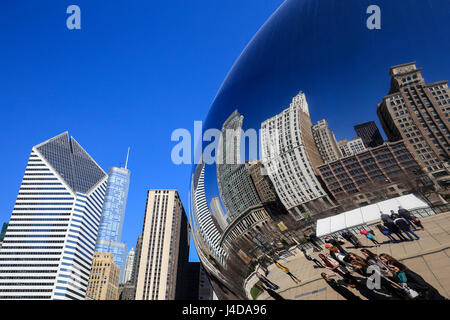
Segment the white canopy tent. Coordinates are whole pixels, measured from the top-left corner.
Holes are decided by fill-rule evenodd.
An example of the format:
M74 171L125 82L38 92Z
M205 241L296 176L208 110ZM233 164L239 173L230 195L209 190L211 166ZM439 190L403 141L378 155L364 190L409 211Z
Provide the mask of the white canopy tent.
M356 226L369 223L380 219L381 212L389 214L391 209L397 212L399 205L408 210L412 210L420 208L428 208L429 206L423 201L412 194L402 196L383 201L345 212L337 215L317 220L316 236L319 237L333 233L342 230Z

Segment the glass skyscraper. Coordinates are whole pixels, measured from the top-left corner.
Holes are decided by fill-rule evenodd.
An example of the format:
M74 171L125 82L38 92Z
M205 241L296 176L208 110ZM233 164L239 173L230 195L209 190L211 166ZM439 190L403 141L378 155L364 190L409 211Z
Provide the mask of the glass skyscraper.
M114 254L114 261L121 269L121 281L124 274L124 270L127 252L127 248L125 244L120 242L125 212L130 179L130 171L126 168L111 167L109 171L105 198L96 246L96 252L106 252Z

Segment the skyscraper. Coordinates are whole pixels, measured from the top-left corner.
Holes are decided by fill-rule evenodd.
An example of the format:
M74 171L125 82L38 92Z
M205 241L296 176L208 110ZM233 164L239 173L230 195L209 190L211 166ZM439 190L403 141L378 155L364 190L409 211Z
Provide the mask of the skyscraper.
M127 160L124 168L113 167L109 169L109 175L107 185L106 193L96 247L96 252L108 252L114 254L114 262L121 268L121 279L123 278L127 248L125 244L120 242L126 206L128 192L130 181L130 171L127 169L128 157L127 153Z
M8 227L8 223L5 222L5 224L4 222L0 233L0 242L2 242L6 233L7 227Z
M216 196L211 198L210 205L212 215L216 220L223 232L223 230L225 230L228 224L226 220L225 214L220 203L220 199Z
M289 107L276 116L268 119L261 124L262 140L262 161L282 203L295 219L301 219L303 214L310 211L307 204L313 202L319 202L327 206L331 205L328 197L315 175L315 168L323 163L322 159L314 141L310 116L305 94L301 91L292 101Z
M395 66L390 68L391 82L391 87L388 95L383 98L377 109L377 113L384 130L390 141L403 140L427 175L433 180L437 180L441 187L448 185L449 175L448 163L450 152L450 136L449 132L450 122L450 99L447 81L440 81L426 84L421 72L422 68L416 68L415 62Z
M384 141L378 128L375 122L374 121L370 121L368 122L361 123L359 124L354 126L354 128L358 136L362 139L364 144L366 148L371 148L376 147L383 144L385 142Z
M23 179L0 253L0 299L84 299L88 283L90 271L106 189L107 175L78 143L65 132L32 148Z
M122 279L122 283L126 283L131 280L134 263L134 261L135 253L133 247L129 252L127 258L124 271L123 272L124 275Z
M340 141L338 143L340 149L343 157L349 156L355 154L365 151L366 149L362 140L360 137L355 137L355 138L349 141L347 139L343 139Z
M220 234L218 230L214 225L211 212L208 207L206 199L204 182L205 168L205 163L203 162L197 165L196 169L192 177L190 194L195 227L194 232L197 232L201 238L201 244L207 247L207 251L217 259L220 260L223 256L223 251L219 246Z
M86 295L87 298L93 300L117 300L119 285L120 269L118 265L114 263L114 257L112 253L95 252L92 264L88 287Z
M180 299L183 291L181 284L182 280L183 270L188 262L189 248L189 228L187 219L182 202L176 190L149 190L148 194L144 221L142 235L142 246L137 280L136 293L136 300L171 300Z
M312 126L312 131L316 145L323 160L325 164L326 163L337 160L342 157L341 151L338 146L333 132L329 129L327 121L323 119L317 122L317 124Z

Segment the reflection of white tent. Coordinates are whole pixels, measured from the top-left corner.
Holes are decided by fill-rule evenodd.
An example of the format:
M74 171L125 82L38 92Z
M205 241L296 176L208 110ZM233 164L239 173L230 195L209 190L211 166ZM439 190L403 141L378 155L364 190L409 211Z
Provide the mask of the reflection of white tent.
M412 194L406 195L379 202L333 216L318 220L317 219L316 236L318 237L333 233L337 231L372 222L380 219L380 211L389 214L391 209L397 212L399 205L406 209L410 210L429 207L426 203Z

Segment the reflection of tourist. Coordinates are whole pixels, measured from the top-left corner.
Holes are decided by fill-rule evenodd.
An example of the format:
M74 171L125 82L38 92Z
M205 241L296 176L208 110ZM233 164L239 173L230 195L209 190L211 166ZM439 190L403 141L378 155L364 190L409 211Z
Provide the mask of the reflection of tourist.
M376 226L382 234L386 236L390 241L390 242L394 243L397 242L391 235L391 233L388 228L380 224L377 224Z
M355 235L348 231L342 231L341 235L342 235L343 238L351 243L357 248L363 247L362 246L362 245L358 239Z
M321 263L310 254L303 248L301 250L307 260L312 261L319 267L322 268L324 267Z
M379 246L380 245L373 235L366 230L365 229L361 229L360 233L364 235L377 246Z
M309 235L308 239L309 241L314 247L320 251L322 250L321 246L317 243L317 238L315 234L314 233L310 235Z
M345 253L343 254L348 254L344 248L341 246L345 243L342 241L337 240L330 236L328 236L325 240L325 242L331 244L333 246L338 248L340 252Z
M267 278L263 275L258 272L257 271L256 275L259 280L267 287L271 289L275 290L279 289L279 286L274 283Z
M400 217L405 219L413 230L416 231L417 229L415 225L413 223L414 218L412 214L406 209L405 209L401 206L399 206L397 212Z
M325 267L331 270L342 277L345 281L346 283L350 284L350 286L354 287L356 280L348 271L345 267L340 265L339 262L335 261L334 259L330 257L326 257L325 255L319 253L319 257L323 260Z
M403 273L405 277L403 280L406 280L406 285L419 293L419 297L416 299L433 300L448 300L441 295L438 290L425 281L422 277L388 254L383 253L379 256L381 260L383 260L395 274ZM402 283L402 276L399 278L395 279L397 283Z
M391 235L394 233L398 236L400 241L406 241L407 239L402 233L401 231L396 225L390 215L384 214L381 211L381 218L383 222L383 225L390 231Z
M401 217L398 217L398 215L394 221L395 225L403 232L412 240L414 240L412 236L413 235L417 240L421 238L411 229L409 224L407 220Z
M326 281L329 286L343 297L348 300L361 300L361 299L349 290L346 288L340 285L326 273L321 273L321 275L325 281Z
M276 292L269 288L267 288L262 285L256 284L262 291L266 291L269 295L270 296L275 300L286 300L283 297Z
M293 275L288 268L284 266L277 262L276 261L275 265L284 272L297 284L301 282L301 280L300 280Z

